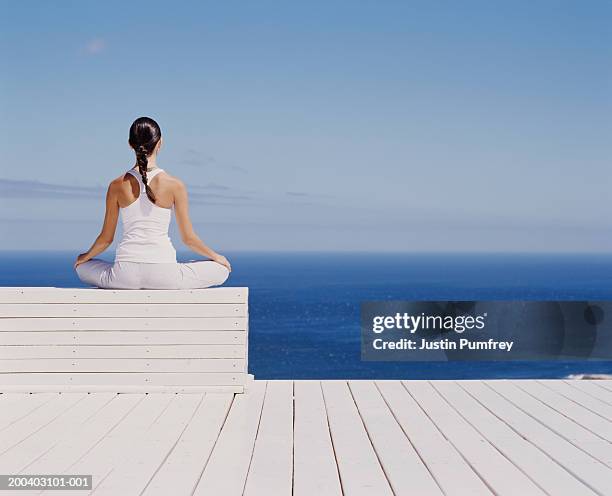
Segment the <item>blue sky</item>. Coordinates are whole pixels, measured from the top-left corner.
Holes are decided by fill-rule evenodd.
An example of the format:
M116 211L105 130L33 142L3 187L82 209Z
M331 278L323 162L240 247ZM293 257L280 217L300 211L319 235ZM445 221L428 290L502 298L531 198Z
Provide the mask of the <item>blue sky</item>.
M149 115L161 124L166 142L158 161L167 171L184 179L191 193L193 221L204 240L220 251L247 250L514 251L609 251L612 247L609 193L612 183L612 2L538 1L201 2L3 2L0 27L0 249L86 249L97 234L103 214L103 194L107 183L132 165L134 157L127 145L127 131L134 117Z

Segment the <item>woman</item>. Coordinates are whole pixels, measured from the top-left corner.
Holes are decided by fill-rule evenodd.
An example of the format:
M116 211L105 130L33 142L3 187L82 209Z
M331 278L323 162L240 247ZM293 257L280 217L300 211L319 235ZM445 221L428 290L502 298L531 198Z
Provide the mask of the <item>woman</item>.
M203 288L222 284L228 277L231 267L227 259L204 244L194 231L188 212L188 196L185 186L180 180L169 175L157 166L156 158L162 143L160 126L152 119L142 116L131 125L129 136L129 144L136 152L136 165L126 173L110 183L106 197L106 210L102 231L88 252L79 255L75 263L75 269L82 282L103 288L128 289L176 289ZM211 260L188 263L177 263L175 250L167 234L173 208L183 242L195 252ZM119 214L122 218L123 236L116 250L115 263L110 263L93 258L104 251L113 241Z

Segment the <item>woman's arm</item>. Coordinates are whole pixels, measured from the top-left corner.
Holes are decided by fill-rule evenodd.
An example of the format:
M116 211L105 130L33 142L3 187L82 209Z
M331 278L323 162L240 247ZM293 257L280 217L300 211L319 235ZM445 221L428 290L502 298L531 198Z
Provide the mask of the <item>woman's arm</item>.
M119 207L117 199L116 190L111 182L109 186L106 197L106 210L102 230L89 250L85 253L79 255L74 265L75 268L82 263L87 261L101 253L112 244L117 224L119 212Z
M194 230L189 216L188 197L187 191L184 185L181 181L177 180L177 184L174 190L174 200L175 214L183 243L195 252L225 266L231 271L231 266L229 262L224 256L217 253L212 249L203 243Z

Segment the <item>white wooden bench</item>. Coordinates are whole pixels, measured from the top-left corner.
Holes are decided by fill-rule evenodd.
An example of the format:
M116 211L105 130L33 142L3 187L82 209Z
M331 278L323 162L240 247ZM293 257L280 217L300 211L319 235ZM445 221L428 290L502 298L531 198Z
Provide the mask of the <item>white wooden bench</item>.
M248 288L233 287L192 290L122 290L74 289L33 287L29 288L0 288L0 391L165 391L188 392L215 391L242 392L247 381L248 327Z

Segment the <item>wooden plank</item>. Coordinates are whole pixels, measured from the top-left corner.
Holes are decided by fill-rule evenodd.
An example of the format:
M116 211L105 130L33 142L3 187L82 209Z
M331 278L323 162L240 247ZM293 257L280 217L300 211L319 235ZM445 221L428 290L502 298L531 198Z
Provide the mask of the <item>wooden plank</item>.
M441 433L435 425L399 381L376 381L378 387L402 429L437 482L446 496L487 495L493 494L462 457L455 448Z
M6 331L0 334L0 345L10 346L45 345L107 345L112 344L125 346L130 345L215 345L224 344L247 345L247 331L109 331L57 331L53 332L33 331L14 332Z
M365 495L375 494L380 496L393 494L388 481L372 446L346 382L342 381L324 381L322 385L324 399L328 415L330 430L343 490L346 496Z
M61 438L57 444L50 446L48 451L40 457L34 459L19 472L33 474L55 474L68 473L64 472L79 460L96 449L100 444L130 413L148 395L142 394L121 394L116 396L101 409L94 414L90 419L63 432ZM137 412L143 412L142 408Z
M245 496L254 496L270 494L283 495L292 495L293 467L293 382L278 380L268 383L260 421L254 446L253 453L244 491Z
M138 385L123 384L119 385L111 383L107 384L103 382L101 385L93 385L89 384L79 385L41 385L37 384L31 385L16 385L0 386L0 390L12 394L23 393L27 394L56 393L60 392L65 393L83 392L92 393L108 392L117 393L163 393L200 394L205 392L210 393L243 393L245 389L244 384L228 385Z
M612 380L610 379L607 379L603 380L597 380L591 381L595 384L610 391L612 391Z
M173 345L149 345L145 346L129 345L108 345L88 346L0 346L0 371L4 371L5 366L10 369L10 361L50 359L49 362L56 359L66 358L83 359L133 359L140 358L163 359L204 359L245 358L247 348L243 345L189 345L185 344Z
M590 395L572 387L562 380L548 380L544 381L538 381L538 382L586 408L608 420L612 420L612 406Z
M44 403L41 407L34 410L28 415L21 418L2 431L2 436L0 436L0 455L19 443L23 441L50 423L67 410L86 397L86 394L80 393L63 396L57 393L50 401Z
M222 429L214 449L194 492L193 496L207 496L211 495L236 496L242 495L251 459L265 395L266 381L255 381L249 388L247 393L235 397L234 402Z
M541 495L545 494L539 487L483 437L480 433L454 410L427 381L403 381L404 386L442 433L455 447L494 493L501 496L518 494Z
M233 318L227 317L209 317L205 316L200 318L185 317L165 318L144 318L140 317L120 318L108 317L100 318L0 318L0 332L5 331L13 332L18 331L191 331L229 331L246 330L248 325L248 319L244 317Z
M578 424L584 427L596 435L609 442L612 442L612 422L594 413L575 402L542 385L532 380L523 380L521 381L512 381L515 385L532 396L536 399Z
M233 394L206 394L205 398L169 456L154 474L143 492L143 496L166 496L170 494L183 495L191 494L196 486L207 463L228 414L234 398Z
M27 466L54 446L65 436L67 432L86 421L113 399L117 395L110 393L102 393L93 395L87 395L80 401L47 424L42 428L23 440L4 450L0 455L0 467L8 473L15 474L19 473Z
M607 441L569 419L564 415L538 401L511 382L503 381L495 381L489 386L513 403L523 411L562 437L612 468L612 445Z
M169 406L177 395L153 395L149 394L137 404L128 414L91 449L69 466L56 473L92 474L93 478L94 490L104 479L122 460L140 449L138 443L146 433L150 431L151 427ZM74 491L47 490L40 493L47 495L70 496Z
M294 437L294 483L293 492L294 496L341 496L342 492L325 408L320 382L316 381L294 381L295 404Z
M2 394L3 400L0 407L0 432L5 429L9 428L12 424L31 413L56 397L58 393L38 394L6 394Z
M565 496L594 495L595 493L575 478L543 452L515 432L501 420L486 409L456 383L452 381L431 381L434 387L454 409L498 450L548 494L559 496Z
M164 462L166 458L171 452L187 425L202 402L204 396L188 395L175 395L169 406L153 423L146 431L142 430L132 442L137 447L126 456L117 455L113 470L96 488L94 493L101 496L115 496L119 494L141 494L155 472Z
M244 384L246 380L246 374L242 373L110 373L32 373L0 374L0 391L4 385L14 385L31 386L52 384L57 385L111 385L138 385L145 386L149 385L160 386L198 386L215 385L213 386Z
M245 361L240 359L222 358L200 359L196 358L176 359L154 358L87 358L81 359L57 358L49 359L20 359L0 360L0 374L11 373L67 372L90 373L136 372L167 373L178 372L182 373L213 372L245 372Z
M142 303L134 304L130 303L120 304L100 304L96 303L86 304L19 304L1 303L0 308L0 316L21 318L60 317L78 317L85 318L104 317L108 316L130 318L140 317L159 318L188 317L201 317L205 318L218 317L246 317L248 308L242 304L146 304Z
M105 290L85 288L59 288L29 287L19 288L1 287L0 292L0 303L136 303L246 303L248 299L248 287L228 287L186 290Z
M566 380L565 383L580 390L585 393L609 405L612 405L612 392L595 384L598 381L580 380Z
M423 496L443 494L441 490L397 422L373 381L349 381L349 386L371 441L387 477L395 494L416 494Z
M612 471L605 465L580 449L525 413L518 407L484 383L480 381L464 381L459 384L486 408L499 418L520 435L543 451L584 484L600 494L608 494L612 483Z

